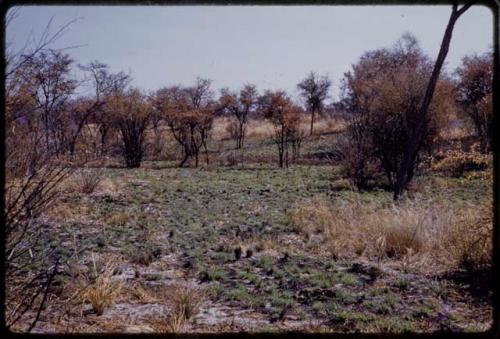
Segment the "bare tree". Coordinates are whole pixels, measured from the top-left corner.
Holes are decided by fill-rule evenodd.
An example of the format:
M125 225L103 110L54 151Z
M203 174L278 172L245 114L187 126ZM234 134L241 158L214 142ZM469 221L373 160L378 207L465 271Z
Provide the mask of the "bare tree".
M423 100L418 111L416 122L411 137L405 146L405 150L403 160L398 170L396 184L394 188L394 199L396 200L400 197L408 182L417 157L418 152L421 146L427 123L427 113L432 100L442 67L447 56L452 37L453 30L456 23L460 16L466 12L478 0L469 0L459 8L458 4L458 0L453 0L452 11L442 40L440 50L432 71Z
M113 116L108 110L106 104L106 100L110 97L124 93L131 80L131 76L122 72L114 73L110 72L109 66L94 60L87 65L79 65L79 68L87 74L86 82L90 82L94 92L94 106L88 106L86 112L88 117L79 120L80 131L86 123L93 123L97 125L100 133L100 145L97 156L102 157L107 151L108 138L113 131L112 120Z
M310 134L311 136L313 133L313 126L314 122L315 114L321 114L324 106L324 101L328 95L328 91L331 86L331 82L327 76L319 77L315 72L311 72L307 77L300 82L297 86L300 91L301 96L305 99L306 106L311 115Z
M295 144L295 148L300 145L300 141L298 140L301 136L299 131L300 121L299 108L295 106L287 94L283 91L277 91L273 92L268 90L259 99L259 109L265 118L269 120L272 123L274 131L272 138L277 147L278 152L279 168L288 167L289 163L289 150L290 144L299 142L299 145Z
M187 88L176 86L159 90L156 95L155 105L160 111L171 131L174 138L182 148L183 156L179 166L183 167L190 158L194 158L196 167L198 166L200 150L204 149L207 163L209 162L207 142L210 136L214 115L217 109L213 97L213 93L210 88L210 81L206 79L202 79L198 78L195 85Z
M219 100L222 110L233 116L236 120L235 138L236 140L236 149L240 149L243 148L245 137L248 118L255 109L257 105L257 91L254 85L246 84L238 94L231 92L225 88L222 92Z
M65 133L56 127L61 124L61 121L66 103L74 92L77 85L77 81L73 79L70 75L72 61L68 55L58 51L49 50L48 52L43 51L27 60L20 69L16 76L20 76L25 78L25 82L30 82L31 94L37 105L37 110L40 115L40 119L43 125L45 147L58 153L61 153L63 146L62 140L64 140L62 133Z
M148 124L151 112L151 108L144 95L137 89L131 89L122 94L113 94L109 96L106 101L113 118L113 122L119 130L122 144L122 153L128 168L135 168L140 167L144 153L144 143L145 131Z

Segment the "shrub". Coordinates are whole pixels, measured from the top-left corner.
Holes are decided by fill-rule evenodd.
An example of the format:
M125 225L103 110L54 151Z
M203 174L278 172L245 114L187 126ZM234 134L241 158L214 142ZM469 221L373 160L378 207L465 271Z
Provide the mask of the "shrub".
M124 255L128 258L131 263L148 266L156 259L161 255L161 249L157 246L148 243L141 245L126 246L123 250Z
M421 101L424 97L428 81L432 68L432 63L419 46L415 38L405 34L392 48L379 49L365 53L345 76L344 85L344 101L351 115L356 116L348 134L352 136L346 146L353 155L377 164L380 173L386 176L390 189L396 189L396 179L403 162L405 150L412 139L412 132L415 128ZM417 154L424 150L430 152L441 128L455 111L453 98L454 88L453 82L445 76L441 76L436 88L429 111L429 120L426 124L424 137L417 150ZM363 180L362 164L358 161L351 172L357 181ZM417 156L406 172L409 183L415 174L416 166L421 159Z
M113 122L119 131L121 138L121 151L128 168L135 168L140 167L144 153L145 131L150 119L151 113L151 107L146 101L145 97L138 89L131 89L127 93L119 94L114 94L109 97L107 101L108 110L113 118Z
M90 194L94 192L101 182L103 178L103 174L100 170L96 170L83 168L76 174L76 182L78 189L81 193Z
M227 166L231 167L237 165L239 161L239 157L236 150L230 150L232 151L228 151L220 153L217 157L217 162L219 166Z
M493 53L489 52L482 55L465 56L462 61L463 65L455 71L458 76L457 93L457 101L466 114L471 119L479 139L481 152L485 153L491 150L491 142L493 135L493 63Z
M373 154L373 146L368 134L368 129L362 118L353 118L350 122L343 136L339 138L338 146L341 156L342 173L344 177L349 178L358 189L361 190L368 188L368 184L380 170L378 164L374 161Z
M433 164L431 168L432 170L445 173L458 178L468 171L486 170L490 166L492 157L475 151L469 152L465 152L458 150L451 150L442 155L440 155L442 159Z

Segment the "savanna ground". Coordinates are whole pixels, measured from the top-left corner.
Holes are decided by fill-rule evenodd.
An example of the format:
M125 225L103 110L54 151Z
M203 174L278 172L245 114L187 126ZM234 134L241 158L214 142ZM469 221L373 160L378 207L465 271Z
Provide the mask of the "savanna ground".
M199 168L178 168L174 142L169 139L161 161L146 160L140 169L126 169L118 164L119 159L110 159L104 166L87 169L85 173L76 173L63 184L57 199L45 213L46 243L57 248L63 259L63 265L36 331L47 332L210 332L256 331L383 332L486 331L492 324L491 288L488 284L488 274L470 273L472 258L490 255L491 224L492 169L464 171L455 176L441 170L424 170L412 183L408 196L396 204L392 200L392 193L379 188L366 192L358 192L343 175L342 169L333 158L335 141L343 125L327 120L317 123L317 134L303 141L300 160L286 169L277 169L275 145L266 137L270 126L252 126L242 155L216 121L210 149L210 163ZM81 187L83 174L102 179L92 193L83 193ZM241 155L246 161L237 163Z

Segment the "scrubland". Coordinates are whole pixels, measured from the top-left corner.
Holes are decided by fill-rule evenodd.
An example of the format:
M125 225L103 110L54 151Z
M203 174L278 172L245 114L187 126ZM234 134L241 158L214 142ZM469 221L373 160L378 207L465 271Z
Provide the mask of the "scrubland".
M268 140L271 126L261 121L252 121L244 148L234 151L234 141L228 137L227 118L215 120L207 163L204 154L200 156L200 168L178 168L178 145L166 134L163 154L147 157L140 168L127 169L113 156L76 171L59 186L57 196L44 213L44 246L53 246L62 258L60 272L51 288L44 311L34 330L38 332L230 332L239 331L384 332L485 331L492 325L491 284L492 219L492 157L455 150L453 140L460 137L460 131L450 132L448 146L413 180L407 195L394 203L391 193L381 187L359 192L345 175L335 158L335 142L344 125L342 121L324 118L316 123L316 134L304 139L300 157L286 169L277 168L273 142Z

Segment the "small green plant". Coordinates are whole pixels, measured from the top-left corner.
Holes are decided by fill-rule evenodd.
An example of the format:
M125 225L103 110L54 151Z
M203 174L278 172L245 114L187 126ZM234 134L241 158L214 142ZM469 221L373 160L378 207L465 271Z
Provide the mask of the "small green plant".
M217 281L206 288L206 293L210 298L217 299L224 293L225 289L225 287L219 283Z
M212 267L206 270L206 274L208 281L220 281L224 279L226 275L226 273L224 269L218 266L214 267Z
M252 305L254 302L254 296L252 296L244 285L239 284L234 288L230 289L226 294L227 298L232 301L236 301L241 302L248 305Z
M263 255L259 257L258 258L255 262L256 266L266 270L271 269L274 265L274 261L273 257L265 255Z

